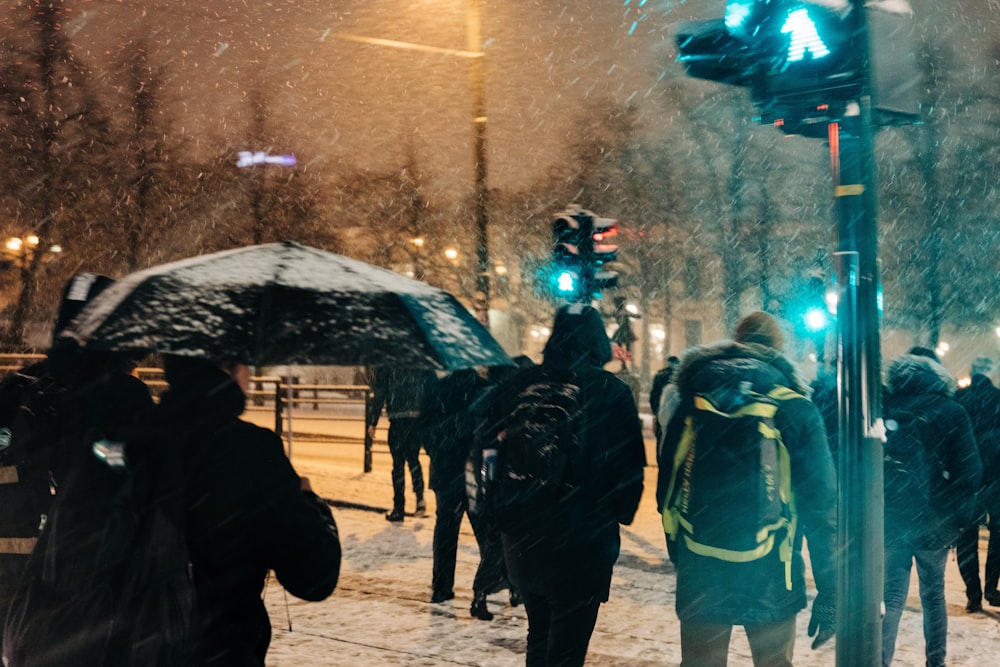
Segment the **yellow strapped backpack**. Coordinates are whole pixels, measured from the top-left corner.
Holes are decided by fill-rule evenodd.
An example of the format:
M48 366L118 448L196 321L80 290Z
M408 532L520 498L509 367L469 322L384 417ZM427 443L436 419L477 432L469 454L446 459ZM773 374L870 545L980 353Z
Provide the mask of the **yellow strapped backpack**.
M662 516L667 539L683 544L685 550L698 556L736 563L751 562L765 557L777 547L785 568L786 587L791 590L791 558L797 520L791 482L789 455L773 419L782 401L804 396L778 384L766 394L753 391L748 381L694 396L693 409L687 417L674 458Z

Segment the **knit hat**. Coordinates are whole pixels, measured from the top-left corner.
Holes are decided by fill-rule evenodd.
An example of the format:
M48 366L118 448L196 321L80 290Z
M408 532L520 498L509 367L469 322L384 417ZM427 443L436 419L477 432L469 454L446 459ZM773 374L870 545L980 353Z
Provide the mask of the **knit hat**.
M784 338L777 320L772 316L761 311L757 311L743 318L738 324L735 331L734 340L739 343L755 343L779 350L783 349Z
M995 370L995 365L992 359L988 357L978 357L972 362L971 369L971 375L979 374L989 376L993 374Z
M53 331L56 336L68 326L90 301L115 281L107 276L91 273L82 273L76 275L67 282L63 290L56 321Z

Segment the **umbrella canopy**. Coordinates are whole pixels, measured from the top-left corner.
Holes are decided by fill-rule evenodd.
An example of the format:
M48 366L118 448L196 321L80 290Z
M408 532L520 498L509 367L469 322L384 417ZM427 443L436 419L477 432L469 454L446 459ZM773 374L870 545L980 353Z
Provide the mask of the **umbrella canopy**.
M239 361L259 365L301 364L390 366L450 370L481 365L504 365L513 363L484 326L449 293L362 262L292 242L245 247L186 259L130 274L102 292L74 320L65 333L90 349L147 352Z

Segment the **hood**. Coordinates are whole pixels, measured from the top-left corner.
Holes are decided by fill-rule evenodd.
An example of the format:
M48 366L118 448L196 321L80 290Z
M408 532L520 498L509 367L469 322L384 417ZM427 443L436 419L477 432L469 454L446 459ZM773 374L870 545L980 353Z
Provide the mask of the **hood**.
M682 393L689 394L700 389L699 374L711 364L731 368L735 372L741 369L763 371L770 377L776 377L781 384L808 397L812 391L793 363L772 347L755 343L739 343L731 341L722 341L714 344L692 348L686 351L675 376L678 388Z
M551 334L543 351L545 365L571 368L581 364L603 367L612 357L611 346L603 320L597 310L588 305L575 303L560 308L556 313Z
M169 387L160 400L160 411L177 419L180 423L191 424L222 422L238 417L245 409L245 395L237 383L214 362L202 359L173 356L164 356L164 373Z
M886 388L890 394L925 394L932 393L951 397L956 389L956 380L942 365L930 358L921 355L905 354L891 362L887 371Z

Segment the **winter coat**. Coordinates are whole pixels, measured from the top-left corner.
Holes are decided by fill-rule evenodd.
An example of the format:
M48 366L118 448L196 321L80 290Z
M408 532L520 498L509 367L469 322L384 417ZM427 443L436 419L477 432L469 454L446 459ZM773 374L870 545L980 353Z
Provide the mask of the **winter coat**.
M491 384L473 369L461 369L450 374L439 382L436 390L425 403L421 412L428 426L425 448L430 458L429 486L432 490L441 491L464 480L465 467L473 443L474 419L470 406Z
M186 530L194 568L199 618L203 637L199 664L216 665L262 666L270 639L270 622L261 597L269 571L274 571L279 582L294 596L309 601L321 601L330 595L338 582L342 551L330 508L312 493L301 490L301 483L284 452L281 440L271 431L238 419L245 406L245 395L230 377L211 365L187 362L184 373L168 379L171 386L154 412L152 422L172 431L184 450L186 473Z
M786 585L786 569L777 547L761 559L738 564L689 552L681 539L672 553L677 572L676 610L681 621L726 625L766 624L788 619L806 606L805 568L802 553L803 534L808 541L813 576L820 595L832 601L836 593L836 569L834 555L836 535L836 476L820 415L810 399L803 397L780 401L774 422L789 453L792 490L798 515L799 528L794 536L790 591ZM666 427L657 492L657 507L662 511L670 482L673 462L687 415L692 413L695 394L750 381L753 390L765 394L779 384L807 397L809 391L792 364L775 349L752 343L743 344L726 341L687 352L676 375L681 404Z
M0 424L13 430L9 446L0 451L0 558L0 619L4 616L41 530L43 517L50 509L52 482L61 483L75 456L84 451L83 436L88 430L101 431L131 421L138 413L150 408L153 402L146 384L122 370L122 358L102 353L83 353L73 342L62 340L54 344L46 359L7 376L0 385ZM31 417L27 417L21 406L31 396Z
M979 487L982 469L970 420L965 410L954 398L955 380L943 366L928 357L906 354L893 361L888 368L882 419L890 431L896 423L911 419L920 419L920 436L931 478L914 482L928 485L921 493L906 494L897 507L888 498L885 507L885 538L887 543L897 540L904 540L918 549L940 549L952 545L959 534L974 519L976 494ZM913 505L922 496L930 498L925 507Z
M970 386L956 390L955 400L966 409L973 429L983 470L980 490L978 495L979 509L988 513L992 516L1000 517L1000 390L992 384L988 377L979 373L972 375Z
M642 493L645 451L636 404L628 385L602 367L611 357L609 343L599 316L591 308L585 317L557 316L541 365L520 370L493 390L486 424L495 423L521 389L541 379L557 379L579 385L583 403L580 448L569 465L572 490L559 504L559 509L549 515L532 517L526 534L503 534L504 553L511 579L519 589L549 595L572 593L608 600L612 570L620 551L619 524L631 524Z
M390 422L396 419L405 418L415 419L421 417L421 410L428 397L433 394L437 380L436 374L430 370L402 369L387 367L380 367L375 370L373 381L373 396L368 406L366 418L368 426L377 426L383 406Z

